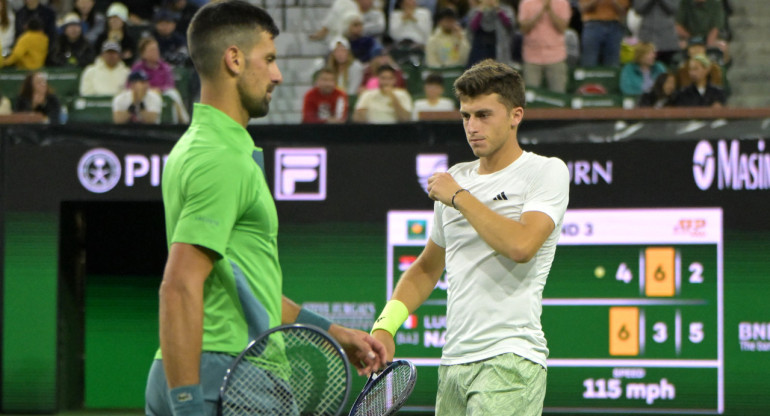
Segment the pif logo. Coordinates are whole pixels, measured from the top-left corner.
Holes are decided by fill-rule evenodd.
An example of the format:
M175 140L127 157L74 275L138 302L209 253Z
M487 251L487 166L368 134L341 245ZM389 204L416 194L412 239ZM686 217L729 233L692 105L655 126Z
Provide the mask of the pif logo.
M421 240L426 239L427 235L427 220L408 220L407 225L407 238L410 240Z
M114 153L107 149L103 148L96 148L89 151L82 156L78 164L77 170L80 183L89 191L95 193L104 193L109 191L115 187L120 180L121 172L121 168L120 161Z
M277 148L275 154L276 158L275 169L275 200L326 200L326 184L327 156L325 148Z
M715 160L714 149L708 141L702 139L696 146L693 156L693 175L697 186L702 190L706 190L710 188L713 182L715 174Z

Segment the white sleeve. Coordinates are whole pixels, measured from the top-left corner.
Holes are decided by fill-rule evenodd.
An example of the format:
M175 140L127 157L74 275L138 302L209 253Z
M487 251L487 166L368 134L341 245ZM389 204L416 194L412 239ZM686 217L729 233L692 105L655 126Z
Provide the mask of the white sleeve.
M560 223L567 208L569 197L569 172L567 167L564 162L557 158L548 158L538 173L533 177L537 178L530 183L522 210L522 213L530 211L540 211L551 217L556 226Z
M153 91L148 91L143 101L145 105L145 111L154 112L160 114L162 110L162 100L161 96Z
M128 108L131 104L131 95L121 92L114 97L112 101L112 112L121 111L128 111Z
M393 39L397 41L401 39L401 27L403 23L402 18L402 12L399 10L394 10L390 16L389 30L389 34Z
M412 101L411 97L407 91L402 89L395 90L396 97L401 105L406 111L411 112L413 107Z
M435 201L434 204L433 227L432 228L430 237L433 242L437 245L443 248L446 248L446 244L443 227L443 222L442 217L443 211L447 206L439 201Z

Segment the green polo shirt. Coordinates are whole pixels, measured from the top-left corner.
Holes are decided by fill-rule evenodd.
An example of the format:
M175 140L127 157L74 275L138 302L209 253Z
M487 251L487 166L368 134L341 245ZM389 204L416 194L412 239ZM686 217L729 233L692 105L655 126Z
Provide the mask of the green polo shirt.
M250 340L261 332L280 324L281 316L282 273L279 263L277 245L278 221L274 201L267 185L262 167L257 162L262 160L261 149L255 147L251 137L244 128L222 112L210 106L195 103L191 124L169 155L163 174L162 187L168 246L176 242L203 246L217 253L219 257L205 282L204 295L203 351L239 354ZM160 358L160 350L155 357Z

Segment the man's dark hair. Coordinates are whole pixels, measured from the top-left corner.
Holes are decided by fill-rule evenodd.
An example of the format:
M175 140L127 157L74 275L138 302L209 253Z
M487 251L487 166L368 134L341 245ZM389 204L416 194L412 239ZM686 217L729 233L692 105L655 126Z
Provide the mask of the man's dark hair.
M395 74L395 68L387 64L384 64L377 68L376 74L379 75L384 72L386 71L390 71L390 72Z
M265 31L273 37L278 36L279 30L272 18L265 10L241 0L212 1L199 9L192 19L187 32L189 52L194 65L198 73L204 78L209 78L214 76L220 64L220 60L224 52L229 46L234 45L244 51L250 50L259 40L259 32Z
M510 66L490 59L486 59L474 65L463 73L454 83L455 95L461 102L466 99L488 94L497 93L501 102L509 111L517 107L525 108L525 92L523 80L520 74Z
M432 72L425 78L424 83L426 85L430 84L434 84L443 86L444 85L444 81L443 77L440 73L434 72Z
M27 20L26 25L25 23L25 28L30 31L42 31L43 27L43 25L41 19L36 16L33 16Z

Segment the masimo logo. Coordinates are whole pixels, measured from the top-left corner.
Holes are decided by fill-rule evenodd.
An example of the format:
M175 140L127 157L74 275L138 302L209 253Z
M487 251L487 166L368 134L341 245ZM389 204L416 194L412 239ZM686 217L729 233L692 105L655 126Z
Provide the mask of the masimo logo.
M710 142L703 140L696 145L693 155L693 177L698 188L705 191L711 188L715 183L719 190L729 189L734 190L763 190L770 189L770 154L765 153L765 141L760 139L757 143L757 151L750 153L741 153L740 140L718 140L716 151Z
M161 180L162 171L168 156L155 154L148 156L140 154L126 154L122 164L125 168L125 172L122 172L121 160L111 151L105 148L96 148L88 151L81 158L77 166L78 179L85 189L94 193L105 193L113 189L120 181L122 173L127 187L134 187L137 178L149 176L149 182L152 187L159 187Z

